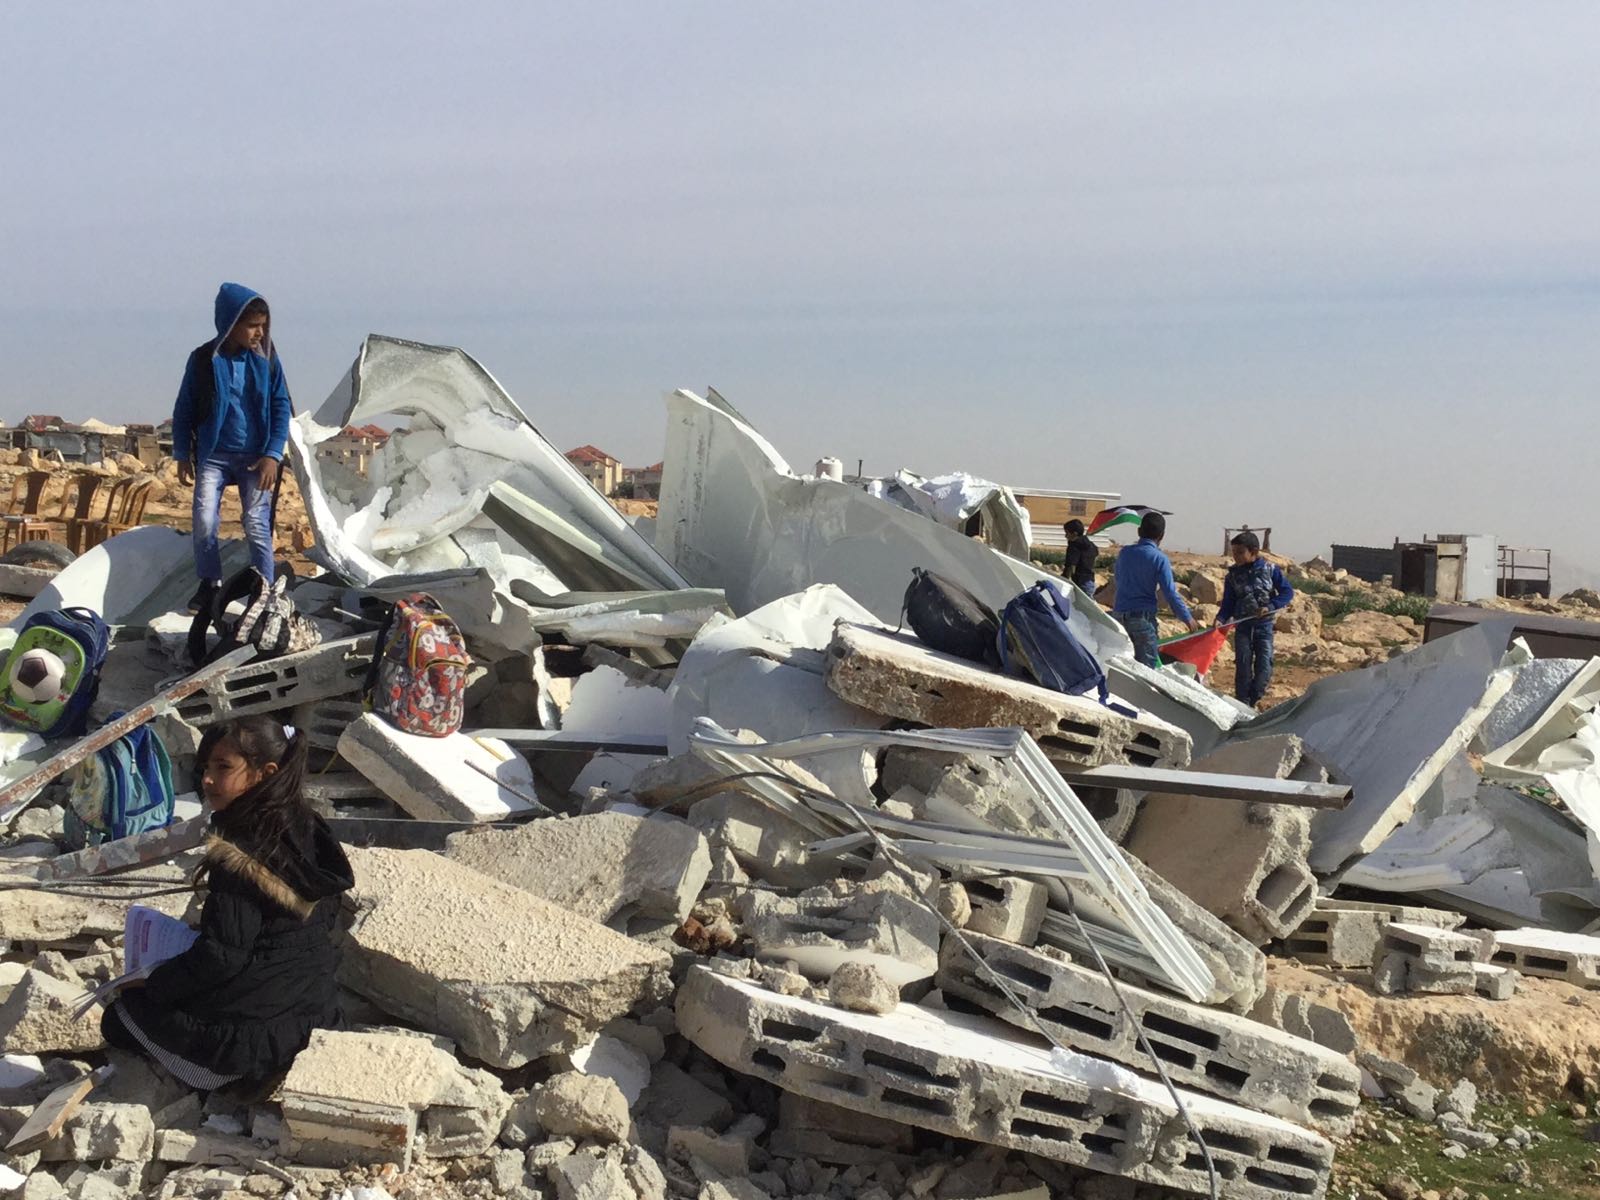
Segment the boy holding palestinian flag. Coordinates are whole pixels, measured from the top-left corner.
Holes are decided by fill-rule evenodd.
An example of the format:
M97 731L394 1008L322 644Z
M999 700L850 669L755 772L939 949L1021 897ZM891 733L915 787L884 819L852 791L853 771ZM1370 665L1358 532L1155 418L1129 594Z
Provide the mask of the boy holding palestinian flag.
M1229 546L1234 565L1227 571L1217 621L1219 626L1235 620L1236 699L1254 708L1261 702L1270 683L1273 671L1275 615L1293 601L1294 591L1279 567L1261 556L1259 539L1255 533L1246 531L1233 536Z

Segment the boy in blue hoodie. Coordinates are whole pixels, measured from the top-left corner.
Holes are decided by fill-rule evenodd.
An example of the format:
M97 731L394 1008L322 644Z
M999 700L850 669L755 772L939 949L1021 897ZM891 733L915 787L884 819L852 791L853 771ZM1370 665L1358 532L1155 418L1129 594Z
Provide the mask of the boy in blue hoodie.
M1275 615L1293 601L1294 592L1280 568L1260 555L1260 543L1256 534L1246 531L1234 536L1228 545L1233 562L1226 575L1217 621L1221 625L1235 618L1247 618L1235 626L1236 698L1253 708L1260 704L1270 683L1273 671Z
M208 607L222 580L218 536L222 492L230 485L239 489L243 528L250 547L252 564L270 584L274 575L273 514L274 492L288 435L291 403L282 366L271 343L269 310L265 299L244 285L222 283L213 306L217 337L196 348L189 356L173 415L174 453L181 483L194 485L193 540L199 587L188 606L192 612Z

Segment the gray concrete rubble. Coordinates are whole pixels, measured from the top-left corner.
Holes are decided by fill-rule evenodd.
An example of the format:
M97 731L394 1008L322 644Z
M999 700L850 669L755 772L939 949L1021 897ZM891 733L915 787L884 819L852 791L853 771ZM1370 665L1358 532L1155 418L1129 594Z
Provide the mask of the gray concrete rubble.
M96 1050L104 1045L98 1009L81 1016L77 1015L84 989L81 983L67 983L37 970L27 970L11 988L0 1010L0 1049L8 1053L37 1054Z
M937 968L940 927L936 914L923 902L889 886L854 885L842 882L789 897L753 890L741 896L735 908L744 933L755 955L766 960L794 962L809 978L826 981L846 962L875 967L896 989L933 975Z
M898 1155L909 1157L914 1149L914 1129L909 1125L867 1112L841 1107L785 1090L780 1097L778 1123L769 1142L771 1152L797 1159L813 1159L831 1163L853 1164L881 1161Z
M1464 915L1444 909L1338 900L1324 897L1318 900L1312 913L1282 941L1282 950L1303 962L1334 967L1366 967L1372 965L1385 928L1392 922L1448 929L1458 928L1465 920Z
M1513 968L1523 975L1561 980L1585 988L1600 988L1600 937L1541 929L1527 928L1494 932L1486 960L1493 965Z
M1318 885L1306 861L1310 850L1310 811L1281 804L1251 803L1189 795L1154 793L1147 795L1123 846L1176 888L1258 946L1283 936L1300 926L1315 904ZM1321 777L1321 770L1305 759L1300 739L1290 734L1228 742L1193 766L1199 771L1280 779Z
M351 850L357 911L347 935L341 979L384 1010L456 1039L468 1054L494 1066L514 1067L551 1052L572 1049L645 997L665 994L668 956L527 892L492 879L428 851Z
M1059 1040L1082 1053L1100 1055L1147 1075L1153 1070L1137 1036L1141 1029L1175 1082L1333 1135L1349 1132L1359 1101L1358 1070L1343 1056L1310 1041L1273 1030L1255 1020L1185 1002L1158 992L1123 984L1121 991L1133 1014L1126 1016L1110 983L1097 971L1052 955L980 936L967 938L983 964L982 968L955 938L945 940L937 982L950 1005L963 1001L960 1011L979 1010L1026 1030L1036 1021ZM1019 995L1032 1013L1025 1016L994 986L984 967Z
M663 813L646 818L617 811L559 819L534 820L515 830L488 830L459 833L448 838L446 855L454 861L549 900L573 912L604 924L634 915L679 920L688 915L705 882L712 863L705 838L689 823Z
M1036 943L1048 902L1047 889L1037 881L1015 876L989 876L967 878L963 883L971 910L963 929L1028 947Z
M300 1053L277 1091L283 1114L281 1149L292 1160L336 1167L348 1162L394 1162L408 1168L414 1148L432 1158L483 1154L497 1138L511 1100L491 1073L462 1066L450 1052L424 1036L383 1033L316 1031L306 1049Z
M179 718L201 727L228 719L283 710L360 691L369 668L376 639L373 633L327 642L307 651L237 666L174 706Z
M1142 765L1183 766L1190 760L1189 735L1159 719L1147 716L1127 717L1087 696L1070 696L929 649L912 639L842 622L837 628L827 656L827 684L838 696L869 711L934 727L959 728L1014 726L1025 729L1053 761L1085 767L1124 762Z
M802 1095L955 1136L978 1140L1185 1191L1205 1191L1206 1171L1164 1088L1133 1073L1080 1054L1054 1053L1014 1038L1005 1026L983 1018L904 1005L884 1016L852 1013L773 993L703 970L694 970L679 989L676 1005L680 1030L701 1049L726 1065ZM1322 1137L1288 1122L1192 1091L1183 1093L1186 1106L1209 1146L1230 1197L1255 1200L1324 1195L1334 1150Z
M410 815L419 819L489 822L534 810L528 799L534 788L534 776L527 761L504 744L456 732L440 739L404 733L373 713L366 713L349 725L338 741L338 751L344 759Z

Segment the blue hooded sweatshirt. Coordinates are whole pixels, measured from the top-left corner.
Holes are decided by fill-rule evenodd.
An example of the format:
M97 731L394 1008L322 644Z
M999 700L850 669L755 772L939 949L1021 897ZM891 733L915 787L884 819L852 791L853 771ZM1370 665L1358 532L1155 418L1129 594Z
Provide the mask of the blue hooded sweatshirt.
M190 354L173 412L174 457L180 462L202 463L221 448L226 451L282 460L292 408L283 369L271 342L269 310L267 332L260 351L243 351L230 356L221 349L249 302L263 297L239 283L225 282L218 291L214 309L217 336ZM210 373L209 381L199 375L204 370Z

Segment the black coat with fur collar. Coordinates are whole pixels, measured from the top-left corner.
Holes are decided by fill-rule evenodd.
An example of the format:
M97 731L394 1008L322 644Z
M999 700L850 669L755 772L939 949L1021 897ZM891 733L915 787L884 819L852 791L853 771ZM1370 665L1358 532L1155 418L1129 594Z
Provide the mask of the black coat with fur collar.
M335 983L338 956L331 939L342 893L353 885L352 871L343 850L321 819L313 817L311 825L267 854L249 844L246 830L231 830L220 817L207 843L208 893L202 912L199 938L189 950L154 969L144 987L124 991L119 999L144 1033L163 1048L219 1074L261 1079L285 1068L308 1041L312 1029L336 1024L339 1016Z

